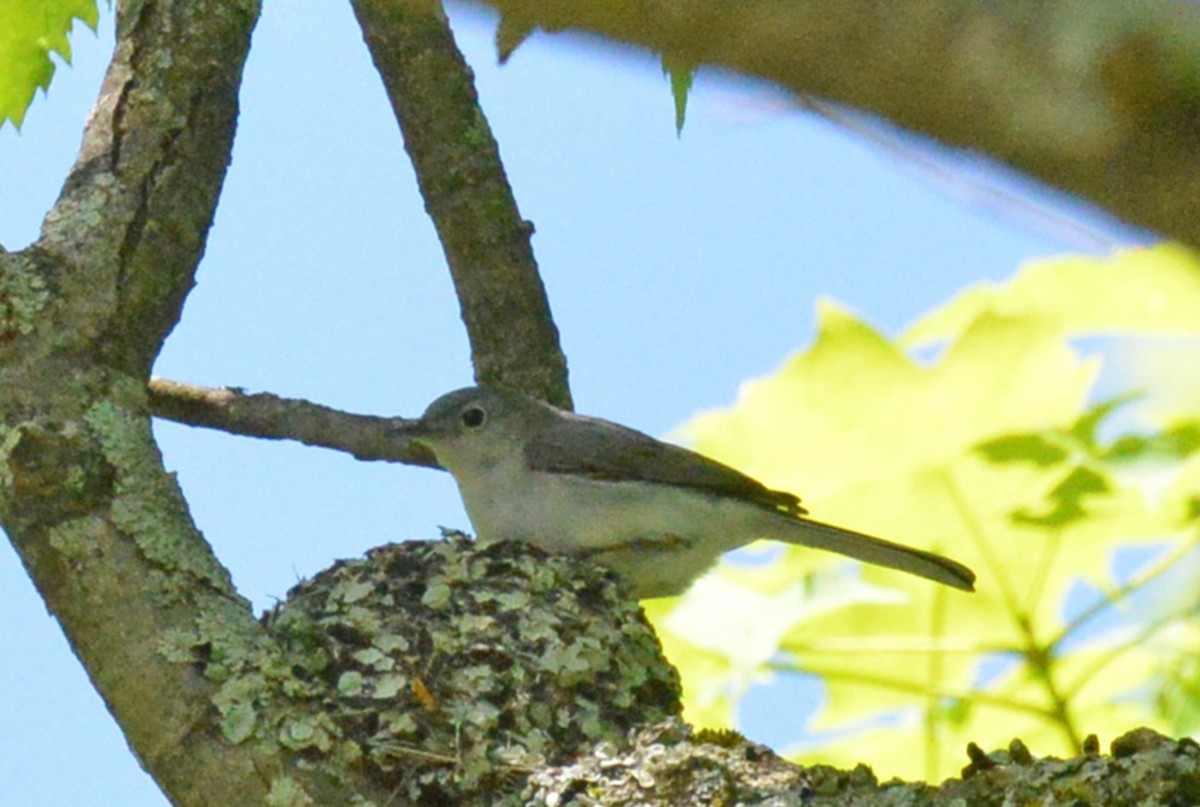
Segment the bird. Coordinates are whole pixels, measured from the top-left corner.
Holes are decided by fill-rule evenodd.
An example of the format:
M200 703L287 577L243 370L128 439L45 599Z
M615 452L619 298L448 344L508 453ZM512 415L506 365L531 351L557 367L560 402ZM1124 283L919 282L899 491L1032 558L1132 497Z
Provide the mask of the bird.
M740 471L705 456L616 423L563 410L513 390L473 385L438 397L418 419L403 422L391 432L426 447L455 479L478 541L526 541L547 551L583 556L615 572L640 600L681 594L723 554L760 538L837 553L860 561L912 574L964 591L974 591L975 572L951 558L811 519L795 493L773 490Z

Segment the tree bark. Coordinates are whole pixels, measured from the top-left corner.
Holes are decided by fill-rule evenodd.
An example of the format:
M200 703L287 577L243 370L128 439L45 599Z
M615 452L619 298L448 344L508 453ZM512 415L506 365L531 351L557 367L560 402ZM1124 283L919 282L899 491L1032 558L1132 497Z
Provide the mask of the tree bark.
M568 410L572 405L567 379L567 365L530 243L534 225L521 217L499 157L498 148L476 96L472 73L458 49L439 0L351 0L369 50L381 76L415 170L425 206L436 227L455 286L471 346L476 379L481 384L513 388Z
M361 456L431 464L429 455L386 441L393 420L345 415L307 403L148 381L149 370L191 287L229 161L241 74L259 8L255 0L126 0L118 4L117 47L78 157L37 242L19 253L0 253L0 523L138 758L176 805L393 803L395 774L377 780L360 754L369 744L345 732L326 748L326 706L346 707L372 729L379 725L360 703L363 666L385 671L383 652L359 653L366 601L407 630L405 612L360 578L331 575L333 611L354 621L325 637L291 623L287 641L261 626L194 525L175 479L164 470L150 430L150 411L235 432L339 447ZM995 152L1059 177L1064 188L1110 188L1091 174L1100 158L1110 185L1148 178L1158 203L1121 186L1112 207L1160 213L1169 232L1196 203L1177 189L1194 187L1191 85L1177 78L1189 62L1156 27L1116 28L1080 9L1099 34L1069 54L1050 46L1072 20L1027 7L1014 28L995 11L910 7L911 21L875 3L831 13L814 4L553 4L496 3L543 25L579 25L659 46L691 61L726 64L780 80L791 76L813 92L882 111L913 127L947 114L946 140L996 145ZM395 108L455 277L481 381L518 387L568 405L566 366L529 246L529 229L517 212L469 80L437 5L421 0L357 0L355 7ZM434 621L469 599L477 612L454 611L446 631L499 630L519 616L535 667L595 685L584 662L610 670L621 642L594 639L591 618L574 621L583 640L543 659L539 634L566 610L602 603L580 572L546 586L551 561L487 556L500 590L481 597L479 560L469 549L428 546L442 585L420 572L389 594L412 596ZM504 684L529 682L528 670L479 643L463 642L442 680L424 681L427 647L390 636L380 647L407 653L413 727L399 714L379 748L394 759L459 765L456 749L435 755L395 743L440 720L431 736L455 738L467 715L485 724L496 714L472 711L474 661L487 658ZM522 765L548 803L558 803L595 777L622 775L616 786L647 800L658 785L715 769L711 747L664 755L660 735L647 728L647 744L629 743L630 761L615 765L609 749L580 749L578 768ZM1114 747L1114 757L1134 759L1156 752L1171 767L1162 788L1194 780L1195 746L1152 738ZM329 638L356 677L321 680L327 658L296 655ZM608 707L583 698L541 715L557 730ZM738 738L707 737L700 745L737 749L730 764L767 758ZM530 608L511 571L518 566L542 586L546 602ZM774 758L769 765L803 799L811 782ZM388 580L394 564L412 571L404 552L375 553ZM648 661L622 667L636 687L647 684ZM480 759L511 738L499 722ZM1048 61L1050 78L1027 76L1016 68ZM858 792L876 786L869 776L837 779ZM1154 144L1180 171L1169 184ZM628 638L629 619L617 619L612 636ZM301 690L330 700L288 703ZM906 81L932 96L902 96ZM397 680L383 674L372 686L395 686ZM741 792L732 773L722 793ZM521 694L536 712L538 692ZM846 70L839 79L816 62ZM977 773L997 769L978 757Z
M1082 197L1132 223L1200 248L1200 69L1200 10L1192 4L1161 0L1132 4L1094 3L1078 0L1036 3L964 3L957 0L928 0L897 4L858 0L843 3L712 0L485 0L503 14L502 30L571 30L597 34L667 54L680 63L720 67L772 81L796 93L861 109L950 145L981 151L1057 188Z
M252 681L255 668L269 665L279 654L196 528L174 478L164 470L151 431L145 385L151 364L179 315L213 219L233 140L242 70L259 8L254 0L232 3L216 0L127 0L117 6L117 45L77 159L37 241L24 251L0 255L0 520L31 578L139 759L175 805L255 805L296 795L332 805L354 793L379 796L356 772L306 766L268 733L230 737L237 718L254 699L234 697L229 681Z
M390 432L407 421L401 418L387 418L347 413L303 400L282 398L269 393L247 393L240 389L202 387L153 377L148 384L150 409L154 416L187 425L216 429L228 433L265 439L292 440L307 445L341 451L361 460L383 460L434 468L440 468L431 452L422 446L392 436Z

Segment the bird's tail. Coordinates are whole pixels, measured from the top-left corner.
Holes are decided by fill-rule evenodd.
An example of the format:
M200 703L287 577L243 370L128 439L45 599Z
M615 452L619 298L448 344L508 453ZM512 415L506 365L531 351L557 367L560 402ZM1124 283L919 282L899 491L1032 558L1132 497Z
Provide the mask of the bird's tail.
M775 530L769 537L789 543L835 552L864 562L913 574L966 591L973 591L976 576L972 570L960 563L940 555L805 518L792 522L787 530Z

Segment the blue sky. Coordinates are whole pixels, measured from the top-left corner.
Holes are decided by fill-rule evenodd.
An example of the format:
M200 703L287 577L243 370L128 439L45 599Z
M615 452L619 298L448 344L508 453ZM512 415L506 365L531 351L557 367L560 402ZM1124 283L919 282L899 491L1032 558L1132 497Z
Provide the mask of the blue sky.
M700 75L682 138L675 135L669 88L653 55L580 38L534 36L501 68L491 47L494 20L476 8L450 9L523 214L537 226L534 244L566 351L577 408L661 435L702 409L730 404L743 380L769 372L812 337L814 301L833 296L889 334L973 280L1006 278L1023 259L1099 247L1031 206L1078 218L1080 209L998 176L976 160L943 155L884 148L794 108L780 93L724 74ZM433 227L425 217L397 128L347 4L267 3L247 69L235 155L197 285L155 369L158 375L195 383L267 390L367 414L415 415L439 393L471 382L467 344ZM448 475L362 462L328 452L158 423L166 464L178 473L196 520L255 608L268 607L300 578L385 541L435 536L437 525L468 527ZM166 801L139 768L6 543L0 551L0 620L11 651L0 658L0 790L7 805L165 805ZM98 37L82 28L74 36L75 67L60 68L48 98L38 97L19 136L8 125L0 135L0 243L12 251L32 241L67 172L111 49L112 16L103 16ZM750 735L774 743L788 738L760 712L796 725L787 686L755 701L745 714Z

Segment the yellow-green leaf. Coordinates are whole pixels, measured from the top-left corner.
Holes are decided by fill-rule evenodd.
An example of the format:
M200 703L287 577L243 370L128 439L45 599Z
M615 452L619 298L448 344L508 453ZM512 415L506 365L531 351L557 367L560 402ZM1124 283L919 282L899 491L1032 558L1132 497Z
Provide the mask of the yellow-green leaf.
M1107 258L1080 256L1029 261L1010 282L977 284L917 321L904 336L901 344L910 348L955 338L964 332L982 313L1038 315L1068 334L1196 334L1200 329L1200 264L1195 253L1181 245L1163 244L1148 248L1122 250Z
M968 595L886 569L859 566L832 554L788 547L768 565L723 565L719 591L707 580L653 615L665 645L684 673L685 691L706 698L699 711L708 719L732 720L742 693L763 670L820 675L828 695L809 729L833 738L820 757L847 763L868 758L880 774L938 777L956 772L967 741L997 748L1014 736L1042 744L1037 752L1070 752L1085 732L1115 732L1127 721L1155 724L1152 684L1159 669L1183 656L1173 635L1159 628L1160 620L1179 620L1192 603L1165 599L1157 610L1122 611L1120 630L1144 640L1124 643L1119 630L1081 644L1104 614L1111 616L1188 553L1200 516L1200 421L1177 419L1163 432L1110 436L1134 396L1122 395L1095 406L1087 402L1101 359L1083 359L1067 340L1079 327L1145 327L1158 314L1160 326L1183 327L1169 297L1185 296L1189 269L1167 250L1154 251L1130 315L1067 260L1030 286L1052 294L998 293L986 300L966 294L934 331L951 339L937 361L923 364L835 305L821 305L817 340L771 376L745 384L735 406L696 417L683 431L699 450L746 471L773 487L804 494L814 517L955 557L978 571L978 592ZM1135 544L1168 550L1133 579L1114 574L1114 552ZM1158 677L1175 692L1189 691L1180 674ZM1083 309L1072 307L1071 284L1080 285ZM702 658L703 671L692 685L690 661ZM848 573L840 588L828 584L839 571Z
M96 0L0 0L0 89L0 126L8 119L19 128L36 89L47 90L56 68L50 54L55 53L65 61L70 62L71 52L68 36L74 20L79 19L94 29L98 21L98 10Z

